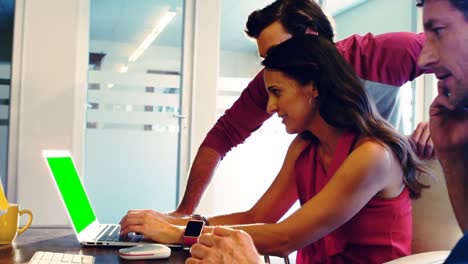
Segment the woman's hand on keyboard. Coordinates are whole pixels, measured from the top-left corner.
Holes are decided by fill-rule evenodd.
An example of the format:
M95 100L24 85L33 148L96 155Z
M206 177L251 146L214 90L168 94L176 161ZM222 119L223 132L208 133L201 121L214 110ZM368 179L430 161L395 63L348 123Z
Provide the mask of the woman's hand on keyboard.
M126 215L122 218L121 223L125 219L128 214L138 212L142 212L150 214L153 214L161 218L165 221L171 224L185 226L188 222L190 220L190 216L186 215L182 216L176 216L165 213L158 212L151 210L129 210Z
M144 237L160 243L173 244L181 244L184 228L180 226L174 225L165 220L169 216L149 210L133 210L128 212L120 222L121 228L120 236L125 237L129 233L133 232L143 234Z

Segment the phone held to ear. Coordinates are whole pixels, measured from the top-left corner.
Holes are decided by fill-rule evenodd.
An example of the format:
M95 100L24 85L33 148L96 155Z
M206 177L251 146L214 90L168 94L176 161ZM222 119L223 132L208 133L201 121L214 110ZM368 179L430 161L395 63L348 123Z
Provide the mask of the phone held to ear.
M132 260L145 259L157 259L168 258L171 254L171 249L167 246L160 244L144 244L138 245L133 247L123 248L119 250L119 256L124 259Z

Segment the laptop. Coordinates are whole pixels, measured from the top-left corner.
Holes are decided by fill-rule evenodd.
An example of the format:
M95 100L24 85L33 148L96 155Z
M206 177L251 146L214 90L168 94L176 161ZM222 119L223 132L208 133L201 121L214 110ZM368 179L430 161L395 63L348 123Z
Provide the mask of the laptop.
M143 236L135 234L131 235L124 239L119 238L120 225L116 224L101 224L98 220L90 202L75 166L69 150L43 150L42 152L58 191L77 238L81 245L88 246L133 246L146 243L153 243L150 241L143 241ZM173 247L180 247L180 245L167 245Z

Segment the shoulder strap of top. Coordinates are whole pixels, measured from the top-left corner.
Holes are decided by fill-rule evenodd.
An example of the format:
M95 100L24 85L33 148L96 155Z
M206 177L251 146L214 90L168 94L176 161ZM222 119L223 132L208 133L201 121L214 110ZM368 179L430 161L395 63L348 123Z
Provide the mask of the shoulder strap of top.
M344 161L349 154L353 149L357 139L357 135L355 133L351 132L344 132L342 136L340 138L336 147L336 148L332 162L329 168L327 173L328 177L332 177L340 166L341 166Z

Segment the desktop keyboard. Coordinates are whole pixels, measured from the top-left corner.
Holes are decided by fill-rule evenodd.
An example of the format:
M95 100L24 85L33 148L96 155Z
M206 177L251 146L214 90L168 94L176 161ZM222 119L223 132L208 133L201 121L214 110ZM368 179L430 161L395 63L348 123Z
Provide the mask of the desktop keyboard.
M73 263L77 263L94 264L95 259L93 256L76 254L61 253L53 252L49 252L37 251L32 258L28 264L54 264Z

